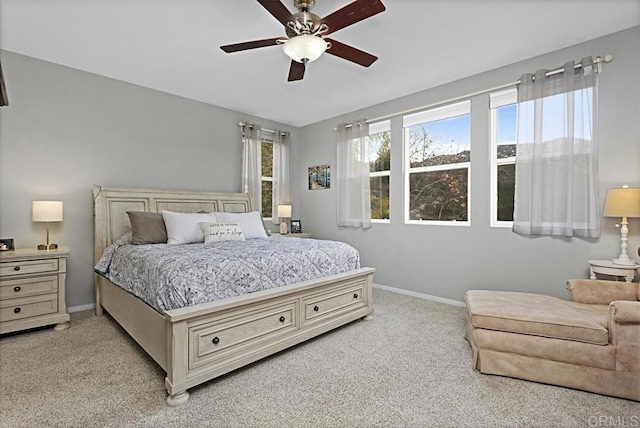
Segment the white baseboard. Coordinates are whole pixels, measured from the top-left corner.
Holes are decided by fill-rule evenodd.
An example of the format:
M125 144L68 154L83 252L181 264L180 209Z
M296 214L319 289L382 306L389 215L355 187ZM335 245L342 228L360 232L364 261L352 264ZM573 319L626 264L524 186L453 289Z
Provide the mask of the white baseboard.
M438 302L450 305L461 307L465 307L465 302L440 297L418 292L407 290L374 283L373 287L387 291L410 296Z
M96 307L94 303L90 303L90 304L81 305L69 307L67 309L68 313L80 312L83 311L92 310Z

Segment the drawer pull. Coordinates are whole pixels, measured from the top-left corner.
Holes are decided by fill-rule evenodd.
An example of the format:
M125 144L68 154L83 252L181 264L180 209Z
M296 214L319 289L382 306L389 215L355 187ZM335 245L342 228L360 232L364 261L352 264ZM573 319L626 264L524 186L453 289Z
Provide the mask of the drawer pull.
M280 316L279 321L281 322L285 322L285 318L284 316Z
M21 308L20 307L16 307L15 309L14 307L14 313L17 314L21 312Z
M15 266L13 270L15 271L19 271L21 269L20 266Z
M21 291L21 287L19 286L17 286L13 288L14 292L19 292Z
M221 340L217 337L215 337L212 339L212 343L214 344L218 344L220 341Z
M356 299L358 298L358 294L356 293L352 296Z
M313 310L316 312L320 311L319 310L319 307L318 306L314 306Z

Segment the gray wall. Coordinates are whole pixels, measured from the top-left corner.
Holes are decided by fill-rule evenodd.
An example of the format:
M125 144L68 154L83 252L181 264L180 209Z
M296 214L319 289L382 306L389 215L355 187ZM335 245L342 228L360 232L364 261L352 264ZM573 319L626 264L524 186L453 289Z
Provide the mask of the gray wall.
M34 247L45 240L43 224L31 222L31 201L36 200L62 200L64 204L64 222L51 225L52 241L69 247L71 252L68 266L67 305L72 306L93 303L93 238L91 185L96 184L111 186L238 192L241 184L241 147L238 124L240 120L256 121L266 128L292 131L294 144L298 140L295 128L190 100L4 51L0 55L11 106L0 109L0 238L15 238L18 247Z
M363 265L377 267L376 283L459 300L468 288L486 288L538 292L562 296L567 277L586 277L588 258L613 258L619 250L619 232L613 219L603 219L603 236L597 240L520 237L505 229L489 228L489 168L487 95L472 99L472 153L471 227L403 225L402 220L401 117L392 119L392 224L377 224L369 231L340 229L335 226L335 190L307 191L306 177L307 167L327 162L335 167L335 124L364 117L373 118L455 97L516 80L522 73L555 66L586 55L612 53L616 59L606 66L600 81L600 154L601 200L608 189L625 183L640 187L640 86L634 78L640 68L640 26L629 30L372 107L299 129L4 51L0 53L11 105L0 110L0 238L13 237L19 247L34 247L45 239L42 224L31 223L31 200L56 199L65 201L65 221L52 226L52 241L70 247L67 304L72 307L93 302L91 185L222 191L240 191L241 149L237 124L238 120L259 121L265 128L289 130L293 132L294 190L294 216L303 220L303 228L319 237L347 241L361 251ZM640 220L631 219L630 255L640 243Z
M472 102L471 227L403 225L401 137L402 127L401 117L392 118L391 224L376 224L367 231L336 227L335 189L307 191L306 176L308 166L326 163L336 166L335 136L333 129L336 124L364 118L372 119L494 87L517 80L521 74L541 68L556 68L571 59L579 60L586 55L614 54L614 61L605 65L600 80L600 198L603 202L607 189L625 184L640 187L640 85L637 78L640 67L640 26L621 32L378 105L301 128L299 153L295 159L294 216L302 219L303 229L319 237L344 241L354 245L361 253L363 265L376 267L375 283L462 301L467 289L492 289L534 292L565 297L564 284L568 278L588 276L588 259L608 259L619 255L619 230L614 227L615 219L602 219L602 237L594 240L542 237L530 238L519 236L504 228L490 228L489 223L489 126L488 95L473 97ZM630 219L629 254L637 260L636 249L640 244L640 219ZM397 78L403 78L400 69Z

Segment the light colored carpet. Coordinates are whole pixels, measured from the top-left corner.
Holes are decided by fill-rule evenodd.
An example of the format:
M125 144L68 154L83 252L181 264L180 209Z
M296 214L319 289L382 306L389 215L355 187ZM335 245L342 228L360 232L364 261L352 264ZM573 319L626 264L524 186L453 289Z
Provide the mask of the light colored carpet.
M483 375L471 369L471 349L463 337L465 309L375 289L375 312L373 321L358 321L288 350L190 390L192 398L182 407L172 408L165 404L164 373L109 316L96 317L90 312L73 314L71 329L59 332L47 329L0 338L0 370L2 390L0 397L0 427L72 426L131 427L211 426L220 427L274 427L471 426L545 426L594 426L597 417L611 417L618 421L640 421L640 403L568 389L496 376Z

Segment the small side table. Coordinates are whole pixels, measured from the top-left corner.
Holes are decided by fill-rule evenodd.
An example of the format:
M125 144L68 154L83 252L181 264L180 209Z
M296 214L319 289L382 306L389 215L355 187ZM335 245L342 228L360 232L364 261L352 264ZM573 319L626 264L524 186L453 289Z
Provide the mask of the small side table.
M630 265L621 265L615 264L610 260L589 260L588 262L590 266L590 279L597 279L596 274L605 274L620 277L624 277L626 282L632 282L637 270L640 268L640 264Z
M69 328L70 317L66 309L65 287L66 277L66 263L70 252L65 246L50 250L22 249L0 252L0 334L42 326L56 324L53 330L63 330Z

